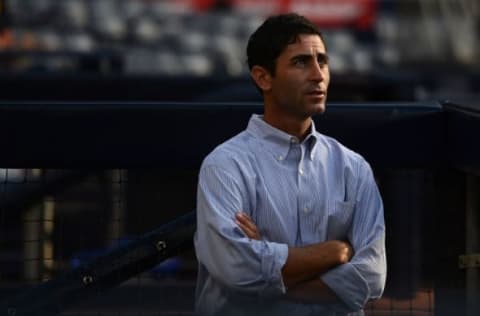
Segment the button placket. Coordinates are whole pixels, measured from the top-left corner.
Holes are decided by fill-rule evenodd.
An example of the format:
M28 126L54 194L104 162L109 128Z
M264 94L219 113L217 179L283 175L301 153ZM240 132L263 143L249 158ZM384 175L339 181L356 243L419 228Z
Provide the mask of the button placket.
M298 169L298 173L302 176L305 174L304 163L305 148L304 144L301 144L300 148L301 152L300 160Z

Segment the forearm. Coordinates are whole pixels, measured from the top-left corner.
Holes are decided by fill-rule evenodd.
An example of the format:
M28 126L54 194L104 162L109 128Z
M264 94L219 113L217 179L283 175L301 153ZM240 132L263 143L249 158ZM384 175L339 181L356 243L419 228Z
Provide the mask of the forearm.
M299 283L311 280L339 265L349 261L352 255L352 248L348 243L334 240L302 247L289 247L287 260L282 269L282 276L284 284L289 288L293 287Z
M347 242L336 240L332 240L324 242L318 243L301 247L289 247L286 261L282 268L281 272L284 285L290 288L300 283L311 280L339 265L348 262L353 254L353 250L350 244ZM236 223L249 238L260 241L261 237L256 225L250 217L243 212L237 212L235 218Z
M362 308L368 300L379 298L382 294L385 283L386 273L385 255L381 239L375 242L371 242L369 247L358 250L349 263L335 267L324 274L320 277L326 285L334 291L339 298L352 311L358 310Z
M317 278L312 280L300 283L295 286L288 288L287 292L285 296L286 299L304 303L313 303L317 304L322 303L334 303L340 301L336 295L320 278Z

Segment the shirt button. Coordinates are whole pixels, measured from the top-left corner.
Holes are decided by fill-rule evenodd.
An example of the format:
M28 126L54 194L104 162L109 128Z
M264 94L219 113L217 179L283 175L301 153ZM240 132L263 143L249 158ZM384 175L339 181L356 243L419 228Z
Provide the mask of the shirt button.
M284 157L280 155L279 157L278 155L278 160L282 161L284 158Z
M308 213L309 211L310 210L306 207L303 209L304 213Z
M297 139L292 137L291 140L290 138L291 143L297 143L298 142Z
M302 170L300 167L299 172L299 174L302 175L304 174L303 168Z

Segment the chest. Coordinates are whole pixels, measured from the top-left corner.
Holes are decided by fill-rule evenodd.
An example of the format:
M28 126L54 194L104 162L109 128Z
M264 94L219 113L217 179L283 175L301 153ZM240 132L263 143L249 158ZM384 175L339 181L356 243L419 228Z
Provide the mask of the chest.
M286 243L291 246L299 246L323 241L331 239L346 239L354 213L354 203L349 198L355 195L353 181L343 166L327 157L320 156L315 159L310 159L300 152L277 160L273 155L256 158L252 165L254 177L251 186L251 215L259 228L262 236L271 241Z

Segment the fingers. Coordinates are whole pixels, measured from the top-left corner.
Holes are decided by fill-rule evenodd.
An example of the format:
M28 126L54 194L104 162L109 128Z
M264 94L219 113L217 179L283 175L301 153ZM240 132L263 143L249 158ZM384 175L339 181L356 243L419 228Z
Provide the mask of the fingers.
M241 212L237 212L239 213L236 213L236 220L240 223L246 227L251 231L255 231L256 230L256 226L252 219L245 213Z
M345 252L348 257L348 261L349 260L353 257L354 253L354 251L353 246L349 243L351 242L345 241L343 241L346 247Z
M260 240L261 238L260 234L256 225L250 217L246 214L242 212L238 212L235 216L235 221L236 223L249 238L257 240Z
M348 242L340 240L330 240L323 243L326 245L328 245L330 253L334 255L335 260L335 264L343 264L348 263L351 259L353 257L354 253L352 245Z
M341 241L341 242L343 246L341 253L342 259L343 257L342 261L345 263L350 261L354 254L354 251L352 246L349 242L345 241Z
M349 242L348 244L348 255L349 261L350 261L354 254L354 250L352 245Z

